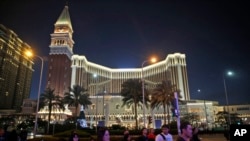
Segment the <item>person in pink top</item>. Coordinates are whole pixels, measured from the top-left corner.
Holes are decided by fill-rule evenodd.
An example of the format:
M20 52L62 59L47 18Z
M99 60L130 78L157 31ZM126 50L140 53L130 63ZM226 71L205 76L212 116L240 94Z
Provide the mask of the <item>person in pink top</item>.
M74 131L73 130L69 139L69 141L80 141L80 139L78 135L75 130Z
M109 132L107 128L100 128L98 132L97 141L110 141L110 136Z

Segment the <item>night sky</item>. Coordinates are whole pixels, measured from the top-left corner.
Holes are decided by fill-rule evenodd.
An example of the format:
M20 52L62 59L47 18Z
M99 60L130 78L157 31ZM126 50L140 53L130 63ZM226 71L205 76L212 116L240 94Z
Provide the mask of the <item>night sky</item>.
M219 101L222 105L226 103L223 81L223 74L228 70L234 71L235 75L232 77L225 77L229 100L229 104L250 104L250 65L249 61L250 31L250 5L246 3L238 1L219 0L211 2L210 0L181 0L177 2L173 1L163 1L121 0L106 1L80 0L69 0L68 3L71 20L74 32L73 37L75 44L73 50L75 54L85 55L87 60L98 64L113 68L129 68L140 67L142 62L153 55L159 56L158 60L164 60L168 54L178 52L186 54L187 70L191 99L202 99ZM65 0L0 0L0 23L13 30L20 38L31 46L39 56L49 57L50 34L53 33L54 25L66 3ZM39 59L35 59L34 72L34 76L32 82L31 98L36 100L37 94L41 63ZM45 62L44 75L43 79L46 80L47 72L47 62ZM42 92L45 87L45 81L43 81Z

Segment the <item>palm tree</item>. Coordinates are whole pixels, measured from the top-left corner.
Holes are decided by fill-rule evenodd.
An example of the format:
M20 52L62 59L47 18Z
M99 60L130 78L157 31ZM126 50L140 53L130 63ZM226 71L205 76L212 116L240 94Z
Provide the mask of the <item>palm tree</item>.
M216 122L220 124L221 125L228 125L229 127L229 117L230 117L231 123L232 124L242 124L242 121L240 117L238 115L240 114L235 113L229 113L226 111L220 111L216 114L217 118ZM230 114L230 116L228 115Z
M40 99L39 108L41 109L45 107L48 107L48 111L49 113L48 118L48 122L47 133L49 133L49 126L51 118L51 113L53 109L57 109L61 110L59 109L65 110L65 109L62 99L59 95L55 95L54 90L49 87L50 88L47 88L44 92L43 94L42 92Z
M121 95L124 98L122 99L123 103L122 107L126 105L129 107L133 105L134 105L135 120L136 124L136 129L138 129L137 108L140 104L143 104L142 86L140 79L129 79L122 84ZM146 91L145 89L144 94L145 102L145 106L148 107L147 102L149 101L147 89Z
M178 97L180 100L180 90L177 90L176 86L171 84L171 82L169 81L164 81L163 79L162 83L159 84L152 90L151 95L151 108L153 109L160 106L161 105L163 106L164 118L164 124L166 124L166 107L164 106L167 106L168 124L169 122L170 124L169 107L170 106L172 101L173 101L175 97L174 96L174 92L176 92L178 93Z
M234 113L230 114L230 119L231 117L232 124L242 124L243 122L241 118L240 118L238 113Z
M187 121L191 123L192 125L195 121L196 123L196 125L199 119L199 116L195 113L187 113L183 115L181 119L181 121Z
M78 106L81 105L85 108L92 104L91 100L90 102L89 94L87 93L87 89L84 88L79 85L74 85L73 88L70 88L69 86L69 92L66 92L64 98L65 105L66 104L68 104L68 106L72 106L75 107L75 114L74 112L75 122L77 117Z
M224 111L220 111L216 114L217 120L215 121L221 125L221 126L226 125L229 123L228 118L228 114L229 116L228 112Z

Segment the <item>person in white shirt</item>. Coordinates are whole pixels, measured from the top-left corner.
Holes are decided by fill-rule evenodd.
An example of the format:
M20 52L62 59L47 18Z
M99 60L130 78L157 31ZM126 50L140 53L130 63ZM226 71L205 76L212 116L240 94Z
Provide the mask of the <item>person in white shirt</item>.
M169 132L169 126L165 124L164 125L163 124L161 128L162 132L163 133L158 134L155 139L155 141L173 141L173 137L172 136Z

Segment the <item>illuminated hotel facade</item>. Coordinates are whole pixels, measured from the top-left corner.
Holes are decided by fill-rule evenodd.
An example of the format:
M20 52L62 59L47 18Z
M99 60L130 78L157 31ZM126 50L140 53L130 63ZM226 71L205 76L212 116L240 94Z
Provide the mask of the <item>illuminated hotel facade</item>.
M218 103L207 101L201 102L194 100L190 100L186 63L186 58L185 54L179 53L168 54L165 60L162 60L154 64L148 65L142 68L128 68L124 69L107 67L88 61L86 57L82 55L78 55L73 52L74 43L73 38L73 30L68 9L68 6L65 6L62 12L54 25L54 31L51 35L50 51L49 55L47 81L47 87L54 89L56 94L63 97L65 92L68 92L68 86L72 87L75 85L79 85L87 89L91 99L92 103L87 109L85 106L85 114L86 120L91 126L96 125L98 121L104 121L105 126L109 126L116 124L127 127L134 127L135 119L134 106L128 107L126 106L122 107L122 98L120 94L123 83L129 79L141 79L145 80L145 89L151 90L158 84L162 82L162 80L171 81L172 85L176 85L181 91L182 100L186 101L186 104L180 105L180 110L181 116L191 113L195 114L199 117L198 121L208 124L209 126L216 121L216 109L222 110L224 109L218 108ZM145 112L146 120L150 116L154 122L154 120L163 120L165 115L163 113L163 107L161 106L152 110L147 108ZM52 119L63 122L65 119L66 115L73 115L74 109L69 106L70 111L57 113L54 110ZM143 127L143 113L142 104L138 108L138 115L139 125ZM39 115L44 119L46 119L47 113L40 110ZM245 119L249 117L243 116ZM245 120L249 122L249 119Z
M77 55L73 53L73 48L74 44L73 37L73 30L67 5L63 10L55 24L54 33L51 34L51 40L49 58L48 72L47 79L47 87L53 88L61 97L68 91L68 87L76 84L84 87L90 89L90 93L93 97L97 91L92 87L97 84L101 87L105 87L109 93L120 93L122 83L129 79L142 79L142 72L145 80L148 84L147 87L152 88L155 84L159 83L163 80L169 80L181 90L182 100L189 100L190 98L189 94L187 73L185 55L180 53L169 54L165 60L156 63L142 68L120 69L106 67L98 64L93 63L88 61L85 56L81 55ZM94 73L97 77L93 77Z
M73 54L73 47L74 43L73 38L73 30L68 9L68 6L65 6L57 21L56 20L54 31L51 35L51 39L48 70L47 81L47 87L54 89L57 95L63 97L65 92L68 92L68 86L72 87L75 85L79 85L87 89L93 104L89 108L85 108L85 112L87 120L90 124L95 123L96 120L103 120L103 117L110 117L105 119L105 124L108 126L112 124L117 124L117 122L127 119L129 123L134 123L133 116L134 118L133 107L122 107L120 92L121 92L122 83L129 79L142 79L142 75L145 82L145 89L149 90L153 88L164 80L169 80L172 84L177 86L181 91L182 100L190 100L186 65L185 54L177 53L167 55L166 59L156 63L140 68L126 68L128 69L111 68L90 62L82 55ZM163 111L159 110L155 112L162 116ZM139 117L143 110L138 109ZM147 109L147 117L149 114L149 109ZM123 118L122 116L126 115L129 117ZM122 123L126 124L128 123L124 122ZM155 117L157 117L156 113Z
M87 61L86 56L72 55L72 67L71 84L71 88L74 85L79 85L85 87L83 88L88 88L90 96L95 96L95 94L100 92L100 90L96 90L98 84L98 88L106 91L107 93L116 94L120 93L122 85L126 80L131 79L142 79L142 75L145 81L147 89L154 89L155 85L160 83L164 80L171 81L172 84L177 86L177 88L181 90L181 94L182 100L190 100L186 67L185 54L176 53L174 54L169 54L166 59L157 63L149 65L145 67L141 68L132 68L116 69L107 67Z
M31 46L19 38L19 37L15 32L1 24L0 25L0 100L0 108L3 112L0 113L5 113L5 109L7 114L11 111L20 111L23 99L29 98L30 94L31 84L31 80L33 72L33 59L28 57L24 55L24 52L31 49Z
M72 55L72 63L71 88L75 85L79 85L87 88L91 98L92 104L90 107L85 109L86 118L90 125L96 125L96 117L98 121L105 121L105 126L110 126L113 124L120 124L127 127L133 127L134 115L133 106L129 107L122 107L122 98L120 94L122 88L122 84L129 79L142 79L142 75L145 82L145 89L152 90L156 85L160 83L164 80L171 81L172 84L177 86L177 88L181 90L181 99L186 101L190 99L186 67L185 54L176 53L172 54L169 54L166 59L157 63L146 66L142 68L136 68L116 69L107 67L87 61L86 56ZM154 120L159 119L163 120L163 107L158 107L160 108L154 110L146 109L146 113L145 116L147 117L151 116ZM142 105L138 109L139 124L142 124Z
M229 108L225 106L219 106L217 102L204 100L200 101L194 100L190 100L185 54L177 53L167 55L166 59L154 64L148 65L142 68L129 68L123 69L115 68L111 68L90 62L82 55L77 55L73 53L73 48L74 44L73 37L73 31L68 10L68 6L65 6L55 25L54 31L51 35L50 51L48 64L47 87L55 88L55 93L63 97L69 86L78 85L88 89L92 103L88 108L85 108L85 114L87 122L91 125L95 125L98 121L103 121L106 126L117 124L128 127L135 127L135 118L134 107L122 106L121 87L124 82L129 79L141 79L145 80L145 89L151 90L158 84L165 80L171 81L172 84L177 86L181 91L182 100L187 102L180 106L180 110L181 116L188 114L195 114L198 118L193 124L200 124L205 123L211 127L218 120L216 113L229 109L229 113L238 114L246 124L250 124L250 105L230 105ZM28 99L30 91L32 72L33 74L33 60L23 55L24 51L32 49L29 45L21 40L13 31L0 24L0 96L1 100L0 105L0 116L9 116L9 109L12 112L19 111L22 107L22 114L33 115L37 104L35 100ZM52 120L60 123L64 122L68 115L73 115L74 110L70 111L67 106L65 111L61 111L53 110ZM147 108L145 114L147 120L150 115L153 120L164 120L163 107L161 106L152 110ZM139 125L143 127L142 112L143 114L142 105L138 106L138 115ZM48 109L41 109L38 114L43 119L48 119ZM18 123L22 122L22 115L17 114Z

